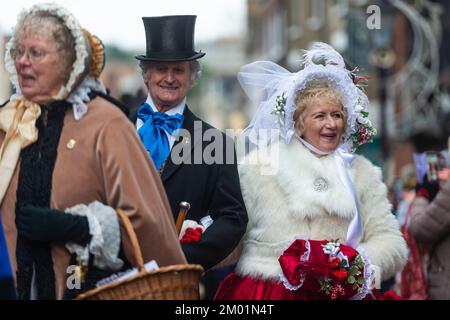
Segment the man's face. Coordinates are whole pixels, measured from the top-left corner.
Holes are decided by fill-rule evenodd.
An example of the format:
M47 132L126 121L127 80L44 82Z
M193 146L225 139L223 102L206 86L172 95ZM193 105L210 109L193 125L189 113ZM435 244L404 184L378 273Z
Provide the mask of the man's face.
M192 84L190 63L186 60L181 62L152 62L148 70L144 75L144 80L147 84L148 89L156 108L160 111L163 112L177 106L186 96Z

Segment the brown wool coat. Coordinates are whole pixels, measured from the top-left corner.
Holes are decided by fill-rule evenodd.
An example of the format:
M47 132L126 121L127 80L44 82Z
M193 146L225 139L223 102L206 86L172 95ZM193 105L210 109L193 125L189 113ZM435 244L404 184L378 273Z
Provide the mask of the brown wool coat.
M154 168L148 155L142 145L131 122L126 118L118 108L98 96L88 104L88 112L81 120L75 121L72 110L67 112L58 148L52 181L51 207L60 210L79 204L88 204L96 200L111 207L124 209L136 231L145 262L154 259L160 266L183 263L186 261L178 241L169 204L158 174ZM15 252L17 233L14 220L16 196L19 168L18 164L1 206L2 218L10 255L15 270ZM57 297L62 298L65 286L66 270L70 256L62 244L53 244L52 251L56 279ZM121 227L121 238L125 254L130 261L134 261L130 242ZM67 144L72 139L76 140L73 149L68 148ZM0 145L3 141L5 133L0 130Z
M441 299L450 300L450 179L442 187L433 201L430 204L425 198L421 197L417 198L414 202L411 209L411 221L410 228L415 238L418 242L431 245L430 269L428 275L428 289L429 299Z

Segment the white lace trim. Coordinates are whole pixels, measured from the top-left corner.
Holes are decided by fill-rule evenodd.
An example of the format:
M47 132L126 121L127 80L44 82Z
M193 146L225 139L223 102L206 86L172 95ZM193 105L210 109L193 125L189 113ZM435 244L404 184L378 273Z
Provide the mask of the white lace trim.
M67 99L68 102L72 104L74 116L75 120L79 120L87 113L88 109L87 103L91 100L88 95L91 91L98 91L106 94L106 89L102 83L97 79L86 76L77 88L71 93Z
M89 262L89 253L94 254L94 260L93 265L101 269L114 270L119 270L123 265L123 261L118 257L120 248L120 232L118 219L115 210L97 201L94 201L88 205L80 204L72 207L65 210L66 213L83 216L87 217L89 225L90 233L92 237L90 243L84 247L75 243L67 243L66 247L71 253L75 253L79 258L82 264L87 266Z
M75 45L76 59L73 65L70 76L65 86L62 86L58 94L54 99L61 100L69 96L68 100L73 106L74 115L76 120L80 120L87 111L87 105L84 103L89 101L87 94L94 89L106 93L105 87L96 79L85 77L80 85L74 90L78 77L82 76L86 69L86 63L88 56L87 42L85 38L80 25L76 18L66 9L54 3L47 3L34 5L29 11L23 10L19 16L16 28L6 46L5 59L5 66L9 74L9 78L15 89L17 95L21 96L21 90L18 79L17 71L15 67L15 63L10 54L11 49L15 46L17 40L15 36L17 29L27 15L43 11L54 15L62 19L72 34L75 40Z
M361 256L364 262L364 277L365 281L363 285L359 288L357 293L352 297L351 296L350 300L361 300L365 298L367 294L371 291L372 286L372 282L373 284L375 280L375 270L365 250L362 246L358 246L357 250L358 252Z
M257 146L263 146L278 141L278 136L262 138L258 136L260 129L279 131L279 135L288 145L296 131L293 116L296 108L295 101L298 92L305 89L310 83L319 80L325 80L331 88L339 93L343 106L347 112L347 123L345 132L343 136L344 141L341 145L346 152L354 152L352 137L362 125L372 127L369 119L364 116L362 112L368 110L369 101L365 93L354 84L351 77L351 72L345 68L345 62L339 53L330 46L324 43L316 42L301 61L304 68L294 74L272 62L266 61L257 61L243 66L238 74L238 81L251 100L257 103L258 108L248 127L244 131L252 139L251 131L254 133ZM286 97L282 113L274 113L274 108L278 106L278 100L282 97Z
M342 145L345 151L349 152L353 149L349 137L357 131L358 127L357 119L358 119L360 105L357 110L355 109L358 104L358 98L360 98L363 110L367 110L368 106L368 100L364 93L357 88L353 83L346 70L330 65L326 66L320 65L311 65L299 72L299 76L287 94L285 117L286 128L285 137L286 144L290 141L295 132L294 125L293 114L295 110L295 98L298 92L303 90L312 82L320 80L326 80L330 87L340 93L341 97L342 103L347 112L347 123L346 130L344 134L344 142Z
M364 299L371 290L375 281L375 276L376 272L375 267L371 262L365 250L362 246L358 246L357 252L361 255L364 262L364 277L365 281L363 285L359 288L357 292L350 300L360 300ZM307 274L302 274L299 285L295 286L291 284L282 271L279 275L280 282L282 282L286 289L293 291L298 290L304 283ZM286 247L282 249L283 253L292 243L297 240L305 240L306 251L300 256L299 261L305 261L309 259L311 249L310 248L310 242L303 237L296 236L294 240L289 243ZM348 261L348 258L339 251L338 255L340 259L344 259Z
M35 4L30 10L24 10L20 13L16 27L11 38L6 47L5 59L5 63L10 76L11 81L15 88L17 93L21 93L14 61L10 55L10 50L15 44L17 40L15 37L17 31L17 27L20 25L27 15L34 14L38 12L47 12L62 19L67 27L73 35L75 42L76 59L72 67L72 71L66 85L62 87L56 98L58 100L65 98L75 84L77 77L83 73L85 69L85 61L88 56L87 44L79 23L75 17L67 10L63 7L54 3Z
M300 275L300 281L298 285L296 286L292 285L286 277L283 272L282 270L280 274L279 273L279 278L282 283L285 287L287 289L291 291L295 291L302 287L306 278L306 274L304 273ZM308 239L307 241L304 237L298 236L282 249L282 253L283 252L287 249L297 240L305 240L305 243L306 251L300 256L299 261L307 261L309 258L311 249L310 248L310 244Z

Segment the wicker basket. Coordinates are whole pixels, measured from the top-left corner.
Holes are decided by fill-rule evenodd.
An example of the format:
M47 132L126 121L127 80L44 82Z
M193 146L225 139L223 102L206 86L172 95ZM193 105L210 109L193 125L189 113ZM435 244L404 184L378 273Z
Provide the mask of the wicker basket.
M134 230L127 216L118 208L118 216L122 221L129 236L132 244L137 263L138 274L129 278L115 282L106 285L86 292L76 297L75 300L195 300L199 299L199 279L204 270L200 265L188 264L173 265L162 267L153 272L149 272L145 271L142 255Z

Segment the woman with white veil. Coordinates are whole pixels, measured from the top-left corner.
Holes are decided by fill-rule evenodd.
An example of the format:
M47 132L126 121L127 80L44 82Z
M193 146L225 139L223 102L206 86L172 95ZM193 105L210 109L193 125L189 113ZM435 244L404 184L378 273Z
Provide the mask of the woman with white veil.
M244 66L238 76L241 86L259 107L246 132L254 148L239 168L242 190L249 217L247 231L241 243L241 253L235 271L224 280L216 295L216 299L347 299L382 298L375 289L380 282L394 275L405 263L407 249L388 201L386 187L382 181L381 171L362 156L353 154L357 147L371 140L376 133L368 117L368 99L361 87L361 79L348 69L340 54L327 44L315 43L303 56L303 68L294 74L271 62L260 61ZM261 135L262 130L277 130L277 135ZM279 161L272 161L275 152Z

